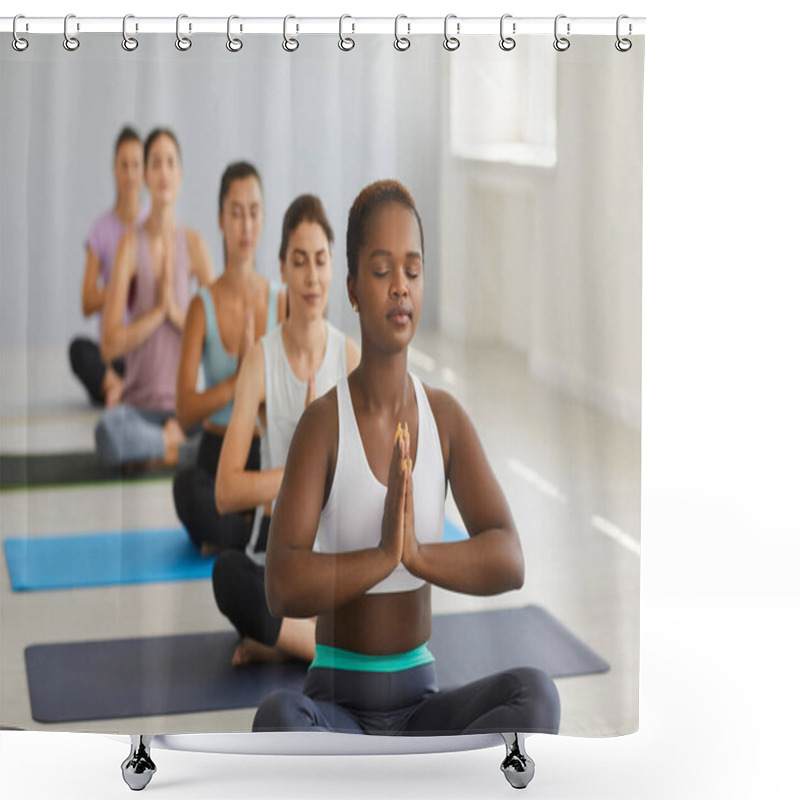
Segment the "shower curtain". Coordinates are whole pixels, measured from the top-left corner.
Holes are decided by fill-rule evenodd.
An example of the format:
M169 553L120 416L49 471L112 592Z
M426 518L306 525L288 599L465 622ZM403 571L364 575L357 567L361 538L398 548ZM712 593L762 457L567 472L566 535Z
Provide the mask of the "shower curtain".
M279 259L284 213L299 195L318 196L330 222L331 279L325 319L359 346L362 330L348 290L348 217L356 196L375 181L396 180L410 192L424 235L424 300L408 352L408 369L433 391L452 397L470 420L508 507L525 566L521 585L485 596L433 586L430 646L441 692L515 668L540 670L557 690L559 734L613 737L638 728L641 385L641 243L643 36L628 50L617 48L612 35L574 37L566 50L545 36L519 36L504 50L493 35L465 36L446 49L441 35L412 36L410 48L386 35L353 35L354 47L337 47L337 35L297 36L298 48L279 35L245 36L238 50L223 34L194 35L188 49L177 48L175 34L140 34L136 49L121 48L119 34L84 34L71 52L59 35L33 36L24 52L2 44L0 189L1 515L5 566L1 573L2 725L25 729L167 734L250 731L263 699L276 690L302 691L309 663L299 660L233 666L240 637L220 608L211 583L216 555L203 555L175 508L174 475L198 459L196 426L185 426L179 464L110 465L101 458L96 429L107 411L77 376L72 342L86 341L105 357L98 314L81 307L88 260L107 246L97 222L120 208L115 143L127 127L144 142L152 131L166 129L179 150L180 173L173 218L190 232L188 298L225 269L226 247L221 229L220 180L228 165L247 161L260 175L263 221L255 253L255 270L286 295ZM456 549L478 532L463 510L464 488L446 493L442 539ZM144 231L158 181L141 185L131 227ZM113 244L110 271L93 279L98 292L110 286L121 261ZM123 312L132 316L145 287L138 275ZM125 353L117 378L123 387L132 361ZM456 733L446 717L433 733ZM201 369L197 391L212 384Z

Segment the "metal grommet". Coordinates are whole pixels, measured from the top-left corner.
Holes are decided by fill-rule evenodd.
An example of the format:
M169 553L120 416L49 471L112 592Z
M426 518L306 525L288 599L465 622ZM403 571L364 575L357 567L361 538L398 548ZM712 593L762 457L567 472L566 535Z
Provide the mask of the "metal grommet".
M504 24L506 19L512 19L512 14L505 14L501 17L500 24L500 38L499 47L506 52L513 50L516 46L516 42L514 38L510 36L506 36L504 33ZM516 33L516 27L515 23L512 23L512 33Z
M290 52L296 51L299 47L299 42L296 38L288 37L288 21L296 19L293 15L288 15L284 18L283 31L283 39L282 46L285 51ZM299 25L296 26L296 31L299 31Z
M238 15L232 15L228 17L227 26L227 38L226 47L231 52L237 52L241 50L243 46L242 40L231 35L231 24L234 19L239 19Z
M620 33L620 24L623 19L629 19L628 15L619 15L616 21L616 37L615 48L620 52L628 52L632 47L632 43L630 39L626 38L621 38ZM628 25L628 34L632 34L632 27L630 23Z
M345 14L339 18L339 40L338 45L341 50L346 52L351 50L355 47L355 42L353 38L344 36L343 31L343 24L345 19L352 19L351 15ZM356 24L352 23L352 31L354 34Z
M184 52L190 49L192 45L192 41L189 37L181 35L180 28L180 23L182 19L188 19L188 14L179 14L176 20L176 40L175 45L177 49ZM191 32L191 23L188 28Z
M565 36L559 36L558 29L558 24L560 19L567 19L566 15L560 14L555 17L554 26L554 40L553 45L556 50L560 52L566 51L570 46L570 40ZM570 32L570 24L568 21L566 26L567 36Z
M455 36L450 36L448 33L448 24L450 19L457 19L456 14L449 14L445 17L444 24L444 36L443 47L450 52L457 50L460 46L460 40ZM460 33L460 23L456 22L456 34Z
M22 52L26 50L29 44L28 40L20 36L17 32L17 21L26 17L24 15L18 14L13 18L12 31L13 38L12 39L12 46L15 51Z
M64 38L63 47L68 51L72 52L78 49L80 42L77 38L69 35L68 30L68 25L69 19L76 18L76 14L66 14L64 21ZM76 29L79 30L79 24Z
M397 51L405 51L409 49L411 45L410 39L406 37L401 37L399 34L399 21L402 19L407 19L406 15L402 14L395 17L395 27L394 31L395 37L394 46ZM407 22L408 34L410 34L410 23Z
M131 14L124 15L122 26L122 40L121 45L124 50L131 52L137 49L139 43L137 38L128 36L127 31L127 21L135 16ZM136 25L138 31L138 24L137 26Z

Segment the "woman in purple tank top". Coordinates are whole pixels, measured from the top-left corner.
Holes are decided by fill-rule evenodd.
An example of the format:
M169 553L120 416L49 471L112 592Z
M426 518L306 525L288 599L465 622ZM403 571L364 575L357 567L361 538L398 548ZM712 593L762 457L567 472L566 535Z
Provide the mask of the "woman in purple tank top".
M81 296L82 312L86 318L98 315L98 333L102 326L102 311L117 247L123 234L146 217L146 211L139 202L143 175L143 147L138 132L126 126L118 135L115 146L113 167L116 189L116 203L96 220L86 241L86 257ZM98 342L87 337L80 336L72 340L69 351L70 362L74 373L86 389L94 403L111 407L119 402L123 389L124 360L118 359L112 364L103 363Z
M120 405L104 412L94 432L98 455L103 462L114 466L132 463L155 462L171 466L178 463L179 446L186 439L174 413L177 369L179 360L181 335L190 298L190 282L193 277L201 286L209 283L214 277L208 250L200 234L179 224L175 221L174 208L181 181L180 153L176 137L167 129L154 129L144 144L144 179L151 197L151 211L146 220L122 237L117 251L105 301L100 353L106 362L125 357L125 376Z

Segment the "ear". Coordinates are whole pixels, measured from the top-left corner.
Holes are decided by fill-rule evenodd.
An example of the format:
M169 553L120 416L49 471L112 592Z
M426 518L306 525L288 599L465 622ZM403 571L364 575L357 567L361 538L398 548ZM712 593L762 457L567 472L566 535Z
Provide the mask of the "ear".
M357 281L348 270L346 282L349 302L351 306L357 306L358 304L356 286L357 288Z

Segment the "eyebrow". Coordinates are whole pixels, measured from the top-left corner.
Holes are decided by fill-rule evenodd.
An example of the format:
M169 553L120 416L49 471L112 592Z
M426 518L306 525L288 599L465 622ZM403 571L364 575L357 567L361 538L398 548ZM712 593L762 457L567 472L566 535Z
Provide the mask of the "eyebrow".
M387 256L391 257L393 254L391 251L382 249L377 249L369 255L370 259L377 256ZM418 251L408 251L406 254L406 258L413 258L422 259L421 253Z

